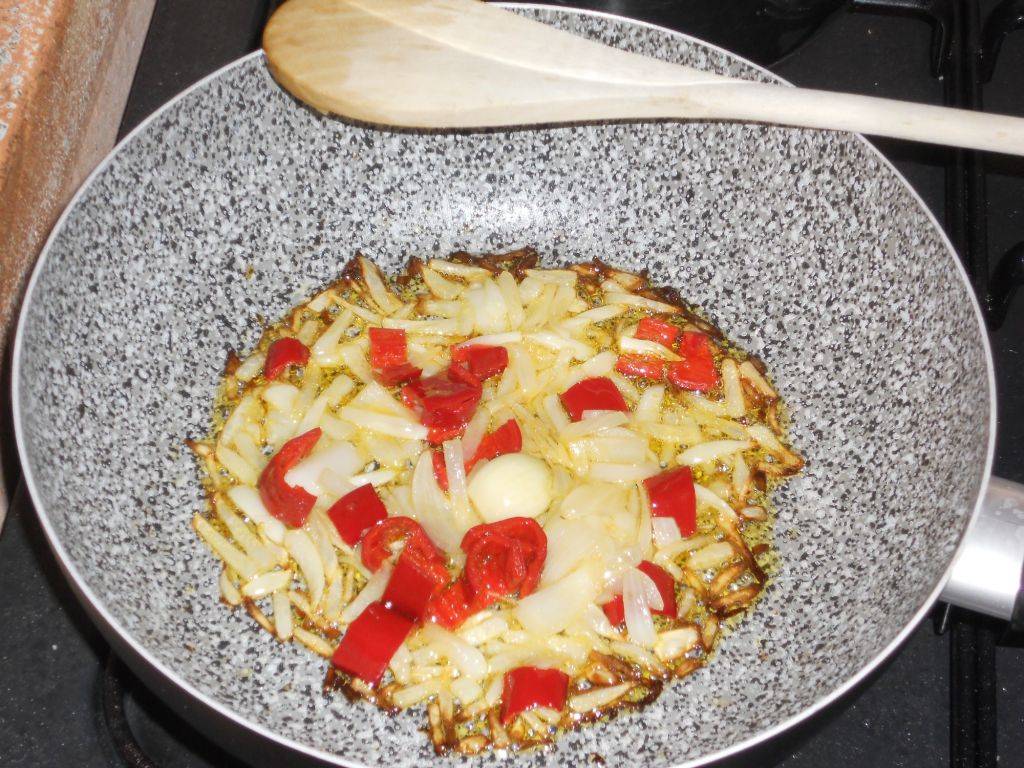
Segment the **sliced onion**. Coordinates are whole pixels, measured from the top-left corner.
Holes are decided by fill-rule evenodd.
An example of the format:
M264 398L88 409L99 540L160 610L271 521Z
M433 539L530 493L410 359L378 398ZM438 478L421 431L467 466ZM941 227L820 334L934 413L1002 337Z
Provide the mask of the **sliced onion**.
M199 535L213 551L219 557L232 569L244 579L250 579L258 573L257 568L251 559L231 543L204 518L197 513L193 518L193 527Z
M592 482L579 485L572 489L562 501L559 510L560 515L565 518L584 517L592 515L599 515L607 512L625 509L627 501L627 491L622 486L614 484L597 482Z
M489 277L491 273L486 269L472 265L440 259L431 259L428 263L428 267L441 274L459 278L470 281L479 280Z
M266 509L258 492L253 486L233 486L227 492L228 497L233 504L260 529L263 534L271 541L278 544L282 543L286 529L283 523L270 515Z
M514 277L507 271L502 271L496 279L496 284L502 295L508 316L508 325L514 331L522 325L525 315L520 295Z
M262 353L253 353L241 363L236 370L234 375L237 380L247 382L251 380L262 371L265 363L265 355Z
M625 413L618 411L585 411L581 420L568 425L560 431L561 438L567 442L614 427L621 426L628 423L629 419Z
M291 414L297 398L299 394L299 389L293 385L285 383L278 383L267 386L263 390L261 395L265 402L273 409L284 414Z
M457 438L443 442L443 448L449 489L449 493L456 522L462 530L466 530L474 524L473 515L469 500L465 470L465 463L461 440Z
M561 631L574 622L593 601L600 590L599 575L596 568L591 564L586 564L564 578L520 600L515 609L516 614L520 622L527 631L535 635L546 637Z
M461 294L464 289L464 285L449 280L433 269L425 266L421 268L421 276L428 290L436 297L443 300L450 300L455 299Z
M338 375L316 398L306 412L297 430L301 434L319 425L328 407L335 407L356 385L350 377L343 375Z
M362 613L364 609L374 602L378 601L383 595L392 572L392 565L386 561L377 572L372 574L363 588L341 613L341 622L348 624Z
M292 572L288 570L279 570L260 575L252 579L242 587L241 592L247 598L258 599L284 588L292 581Z
M660 414L664 398L665 388L663 385L653 385L644 390L634 409L633 418L637 421L643 421L656 422L660 420Z
M588 474L589 479L607 482L626 483L635 483L656 475L660 472L660 466L653 462L646 462L639 464L616 464L604 462L599 462L591 465Z
M679 307L665 303L628 293L613 291L606 291L604 295L604 304L618 304L629 306L638 307L656 313L678 314L680 311Z
M284 546L298 565L310 594L310 600L314 606L318 605L323 594L325 586L325 571L324 566L316 547L306 532L301 529L291 529L284 536Z
M359 427L381 434L409 440L425 440L428 436L428 429L421 424L413 422L403 417L380 413L348 405L339 410L339 416Z
M723 392L728 416L735 419L743 416L746 410L745 402L737 365L732 359L726 359L721 365Z
M681 539L681 533L675 520L669 517L652 517L653 538L656 548L660 549Z
M475 680L481 679L488 673L488 664L483 654L475 647L460 637L431 622L427 622L421 629L421 637L457 668L462 676Z
M569 519L557 518L545 527L547 538L547 553L540 583L546 585L559 580L576 568L581 561L593 555L601 532L583 518Z
M662 344L654 341L643 339L638 339L632 336L623 336L619 338L619 347L621 352L625 354L637 354L647 356L652 356L671 361L676 361L681 360L680 356L676 354Z
M645 574L637 569L631 569L624 574L622 580L623 589L622 594L626 627L630 641L645 648L653 647L657 639L651 609L660 610L663 606L661 595L653 581Z
M463 532L458 529L448 500L437 484L429 451L424 451L419 458L413 473L411 492L411 503L417 520L434 543L449 554L458 552Z
M275 631L279 639L283 641L289 640L294 635L294 627L291 606L286 589L279 589L273 593L272 599L273 615Z
M701 443L686 449L677 456L678 464L690 466L719 460L752 447L752 443L748 441L730 440L715 440Z
M321 335L314 344L311 350L311 357L319 365L325 367L338 365L341 361L339 353L339 345L345 333L351 325L355 314L349 309L344 309L332 323Z
M571 352L576 360L584 361L593 357L596 351L589 345L575 339L550 331L539 331L528 334L526 338L531 342L551 349L556 351L567 350Z
M285 476L285 483L294 487L300 487L316 497L324 494L326 483L321 479L325 475L331 475L334 479L346 481L363 466L363 462L352 443L342 441L307 457L290 469Z
M619 638L620 634L611 623L604 611L595 603L591 603L582 614L581 619L585 626L592 631L600 636L605 637Z
M543 400L543 408L551 423L555 430L560 432L566 428L571 423L560 402L558 395L554 394L548 394Z
M463 456L474 456L479 446L480 442L486 433L490 418L490 412L485 408L480 408L476 412L468 424L464 432L462 439L462 448Z

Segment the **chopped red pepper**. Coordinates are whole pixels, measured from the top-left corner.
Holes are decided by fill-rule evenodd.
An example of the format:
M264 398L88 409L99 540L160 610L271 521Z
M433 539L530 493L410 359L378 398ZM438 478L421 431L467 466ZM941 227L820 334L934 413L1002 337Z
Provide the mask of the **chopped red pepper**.
M392 386L419 378L422 370L408 362L406 333L403 329L368 328L370 347L370 364L378 381L387 386Z
M390 577L382 598L384 605L414 621L421 620L428 604L437 592L445 585L449 578L446 570L441 574L438 570L424 569L416 553L407 547L400 556Z
M425 618L451 631L461 625L473 612L470 605L471 600L468 586L463 575L434 596L427 606L425 612Z
M301 487L288 485L284 479L288 471L310 453L321 435L321 428L315 428L286 442L278 452L270 460L262 472L257 483L261 498L268 511L275 517L291 527L299 527L303 525L317 498Z
M304 365L309 361L310 351L300 340L290 337L282 337L271 343L266 355L263 374L268 381L276 379L289 365Z
M621 594L615 596L608 602L600 606L611 624L616 627L620 625L624 622L624 602Z
M518 452L522 450L522 435L518 423L513 419L509 419L493 432L488 434L483 437L474 454L465 464L465 471L468 476L476 464L483 460L489 460L505 454ZM443 453L435 451L432 456L434 474L440 488L447 492L448 488L447 469Z
M522 448L522 434L519 426L515 419L509 419L491 433L483 437L473 457L467 465L466 469L467 475L476 464L483 460L490 460L505 454L521 452Z
M706 335L698 332L687 331L682 334L679 353L684 359L668 365L668 379L674 385L682 389L697 391L707 391L717 386L719 382L719 376L714 361L712 344Z
M675 582L671 574L659 566L649 561L643 561L636 567L651 578L657 587L663 602L663 608L658 610L652 609L652 613L664 615L670 618L676 618L678 613L675 595ZM624 622L624 605L621 593L602 606L603 611L613 625L618 626Z
M464 364L474 376L481 380L485 380L500 373L507 367L509 361L508 350L504 347L479 344L454 347L451 358L452 363Z
M666 375L667 365L666 361L652 356L646 356L626 354L619 356L614 369L625 376L633 378L643 378L658 381L663 381Z
M381 679L391 659L413 628L414 622L397 612L388 608L379 601L371 604L352 622L332 656L332 665L372 685L376 685Z
M649 499L652 515L656 517L669 517L674 519L683 537L691 536L697 531L696 514L696 498L691 469L685 466L668 470L645 480L644 483Z
M480 378L473 373L463 364L451 364L447 370L448 375L451 379L462 383L470 387L480 387L482 383Z
M472 374L458 366L452 366L445 372L409 383L402 390L402 397L406 404L418 413L421 423L428 427L430 441L436 443L461 434L472 415L482 394L481 386L471 378Z
M407 364L407 342L405 330L372 327L368 329L369 343L369 358L371 367L378 371Z
M386 559L392 556L395 545L404 541L403 554L407 553L416 560L419 567L443 583L447 581L449 577L445 563L446 559L444 555L431 541L418 522L408 517L397 516L379 522L364 535L361 545L362 549L361 556L362 562L370 571L377 572Z
M447 492L449 489L447 474L446 461L443 452L439 450L434 450L431 455L435 479L440 489Z
M561 401L572 421L579 421L586 410L597 410L628 411L628 407L623 397L613 382L608 377L595 377L581 380L560 395Z
M355 546L367 530L379 522L387 518L387 511L371 483L357 488L342 497L328 509L327 514L335 526L343 540L351 546Z
M515 517L493 523L474 526L464 536L460 546L466 554L464 577L471 593L471 607L475 611L487 608L499 599L517 594L522 598L536 590L546 557L547 539L543 529L533 518Z
M637 339L654 341L670 349L673 348L681 332L680 328L665 320L654 317L645 317L639 323L635 335Z
M508 725L518 716L525 711L539 707L543 707L559 712L563 710L566 702L569 679L568 675L560 670L531 667L518 667L505 673L502 698L502 710L501 715L503 724Z
M377 370L374 371L375 378L382 384L386 386L392 386L419 378L422 374L422 370L410 363L406 363L401 365Z

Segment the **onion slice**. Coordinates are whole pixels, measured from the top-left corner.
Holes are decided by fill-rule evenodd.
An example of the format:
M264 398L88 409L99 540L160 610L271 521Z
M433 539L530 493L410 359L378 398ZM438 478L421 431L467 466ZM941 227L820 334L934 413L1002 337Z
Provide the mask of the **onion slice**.
M659 591L653 580L641 571L635 568L627 571L622 578L623 590L622 594L626 627L630 641L645 648L653 647L657 639L651 609L660 610L665 607Z

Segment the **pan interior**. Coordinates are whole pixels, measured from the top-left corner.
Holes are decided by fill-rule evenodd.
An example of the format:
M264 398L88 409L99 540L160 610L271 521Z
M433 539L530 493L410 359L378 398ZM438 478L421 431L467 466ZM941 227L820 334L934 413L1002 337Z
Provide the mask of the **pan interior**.
M227 70L164 110L119 151L79 198L51 243L24 312L17 372L19 433L38 508L77 576L131 641L147 649L177 679L279 737L357 764L411 768L432 758L419 713L394 717L319 692L325 663L300 647L277 645L244 614L219 604L215 562L187 525L202 502L196 468L183 440L208 433L212 397L228 350L249 350L260 334L260 317L272 319L334 277L357 248L395 270L409 257L535 245L552 263L599 258L677 287L750 351L764 357L794 414L793 439L809 467L778 493L777 542L784 564L758 608L723 645L714 663L669 690L647 711L565 736L550 753L488 758L492 762L577 764L579 754L599 753L614 763L676 764L731 746L785 721L832 692L881 652L914 616L941 578L983 480L990 403L983 342L967 289L933 220L895 172L863 141L850 136L747 124L649 123L466 134L425 134L372 130L312 114L280 91L256 55ZM755 68L680 35L618 19L574 12L532 9L540 19L630 50L722 73L769 80Z

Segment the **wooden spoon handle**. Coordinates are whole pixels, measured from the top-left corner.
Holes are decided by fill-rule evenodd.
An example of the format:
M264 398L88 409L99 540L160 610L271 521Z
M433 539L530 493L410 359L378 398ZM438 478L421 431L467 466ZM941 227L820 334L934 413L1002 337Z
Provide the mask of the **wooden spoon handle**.
M733 83L688 86L681 89L679 98L685 101L679 116L692 117L699 113L709 118L748 120L812 128L840 130L1024 156L1024 118L905 102L874 97L756 83Z

